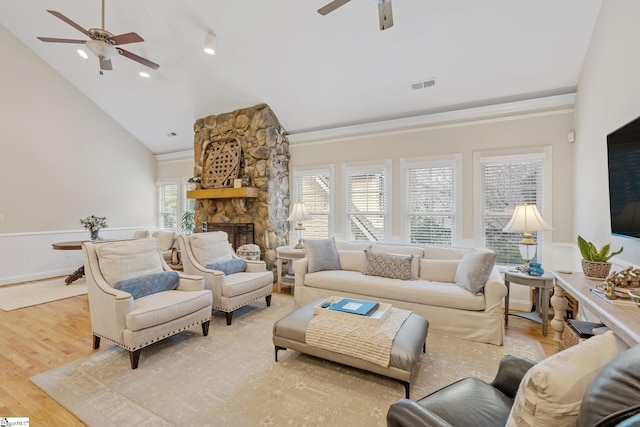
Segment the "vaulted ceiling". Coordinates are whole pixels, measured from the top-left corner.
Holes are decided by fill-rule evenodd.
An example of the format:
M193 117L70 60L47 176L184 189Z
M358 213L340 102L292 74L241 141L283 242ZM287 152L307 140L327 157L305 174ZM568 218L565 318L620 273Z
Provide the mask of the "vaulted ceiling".
M136 32L146 41L122 47L161 65L147 80L138 76L138 63L117 55L112 61L113 70L100 75L98 60L91 52L85 61L75 51L83 45L41 42L36 36L83 39L87 36L46 11L56 10L86 29L101 27L101 0L23 0L0 2L0 23L34 52L154 152L158 154L192 149L195 119L267 102L290 134L349 125L574 92L602 0L393 0L394 26L381 32L378 27L378 8L375 0L353 0L324 17L316 12L330 0L105 0L105 29L114 34ZM207 31L216 33L218 45L216 56L205 55L202 49ZM435 86L412 91L411 83L435 78Z

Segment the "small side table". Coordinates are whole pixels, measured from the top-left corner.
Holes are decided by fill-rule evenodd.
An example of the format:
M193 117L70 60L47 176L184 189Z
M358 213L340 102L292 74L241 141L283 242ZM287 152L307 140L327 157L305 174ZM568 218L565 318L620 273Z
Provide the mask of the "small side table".
M306 254L304 249L296 249L292 246L284 246L276 248L277 281L278 291L280 293L282 285L292 287L294 284L294 280L293 263L295 260L305 258ZM287 260L288 268L287 272L283 274L282 268L283 260Z
M543 336L547 336L548 330L548 323L550 296L550 291L554 285L553 275L547 272L540 276L532 276L521 272L505 271L505 284L507 288L507 295L505 299L505 325L508 325L508 317L510 314L529 319L542 324L542 328ZM521 285L528 286L536 289L537 297L536 312L528 313L509 313L510 282Z

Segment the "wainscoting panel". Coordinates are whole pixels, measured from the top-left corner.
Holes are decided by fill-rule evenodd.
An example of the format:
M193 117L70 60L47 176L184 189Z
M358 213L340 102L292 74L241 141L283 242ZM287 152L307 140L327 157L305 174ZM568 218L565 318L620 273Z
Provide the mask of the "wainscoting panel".
M62 276L70 274L83 264L83 258L82 251L73 251L53 250L52 244L58 242L84 240L88 240L89 232L85 230L74 230L70 231L48 232L6 234L0 235L0 286L10 284L46 278ZM100 232L101 237L107 239L121 239L130 238L135 230L146 229L152 231L156 227L138 227L136 228L105 229Z

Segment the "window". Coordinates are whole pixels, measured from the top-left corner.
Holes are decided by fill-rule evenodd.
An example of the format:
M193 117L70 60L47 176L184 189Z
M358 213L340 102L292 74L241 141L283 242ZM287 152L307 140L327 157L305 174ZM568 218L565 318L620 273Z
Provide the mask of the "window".
M541 147L537 152L498 156L484 156L480 153L476 153L476 168L479 175L481 212L479 216L481 221L480 228L482 245L497 252L497 263L509 265L523 264L517 243L522 239L522 233L510 233L502 231L510 220L516 206L526 203L535 205L549 223L551 196L551 147ZM534 234L534 239L538 242L536 259L541 263L544 253L544 233L538 232Z
M178 209L178 184L174 181L167 181L158 183L159 191L159 224L160 228L172 229L177 231Z
M403 237L413 243L449 246L457 243L457 234L460 228L459 219L456 213L457 207L462 203L458 200L461 196L459 173L461 169L461 154L439 158L435 157L426 159L401 159L401 165L404 171L405 204L405 213L403 219Z
M344 173L346 189L345 194L347 234L349 240L362 240L376 242L385 240L386 234L389 230L390 218L391 214L387 210L390 206L390 190L391 162L388 160L383 162L344 164Z
M303 168L295 168L293 172L293 182L294 182L292 203L300 201L304 204L313 220L304 222L305 232L305 237L310 238L327 238L332 234L333 194L333 167L329 165L330 166L311 169Z

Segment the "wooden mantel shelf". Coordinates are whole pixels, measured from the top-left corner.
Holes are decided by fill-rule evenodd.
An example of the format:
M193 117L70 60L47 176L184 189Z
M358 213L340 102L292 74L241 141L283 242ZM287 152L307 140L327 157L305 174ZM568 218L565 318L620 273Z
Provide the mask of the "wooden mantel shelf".
M211 199L234 198L258 198L258 188L248 187L242 187L240 188L223 188L213 189L191 190L187 191L187 198L194 199Z

